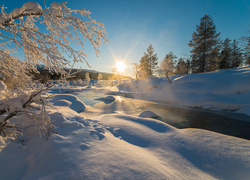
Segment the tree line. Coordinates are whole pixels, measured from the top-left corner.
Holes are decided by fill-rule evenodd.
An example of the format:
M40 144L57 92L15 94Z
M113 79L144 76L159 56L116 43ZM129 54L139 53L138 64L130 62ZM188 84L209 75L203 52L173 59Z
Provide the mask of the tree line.
M196 31L192 33L192 38L188 44L192 49L188 58L178 58L173 52L169 52L161 62L158 62L158 58L156 53L154 51L152 44L150 44L143 56L140 60L139 64L134 63L134 69L136 78L146 78L153 75L160 76L164 76L168 77L174 74L182 74L197 73L208 72L213 71L219 69L226 69L238 67L243 64L250 65L250 37L245 38L244 40L247 41L247 45L243 48L239 46L239 43L236 39L232 40L228 38L222 41L219 37L221 33L216 33L216 27L211 17L207 14L200 19L200 24L196 26Z

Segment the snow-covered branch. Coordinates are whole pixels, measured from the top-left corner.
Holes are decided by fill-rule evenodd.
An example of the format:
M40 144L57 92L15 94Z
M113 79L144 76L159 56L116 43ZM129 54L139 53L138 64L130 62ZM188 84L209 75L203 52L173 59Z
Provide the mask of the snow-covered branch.
M8 54L6 51L11 45L15 45L17 51L23 51L25 57L23 65L23 69L35 72L37 72L37 65L43 65L51 72L63 75L67 73L64 69L71 67L72 63L85 62L89 65L86 59L87 55L84 51L85 47L85 38L92 44L97 56L99 53L99 48L102 43L108 42L105 29L103 24L98 22L90 17L90 12L83 9L81 10L72 10L66 6L66 3L59 4L54 2L48 7L42 8L38 3L32 2L27 2L20 8L16 8L10 13L6 13L3 6L0 16L0 60L7 62L19 61L18 58L12 55L13 53L8 50ZM3 67L4 70L8 71L11 67ZM6 73L5 76L11 76L10 73ZM72 47L78 46L77 50Z
M47 136L52 127L49 117L47 115L45 107L46 107L46 104L43 98L40 94L43 90L44 91L52 86L48 86L48 87L37 90L29 94L16 97L2 100L0 102L0 116L2 117L0 120L0 136L2 135L6 137L7 136L15 136L19 133L21 132L18 127L17 129L16 123L11 123L10 120L12 118L20 115L25 117L19 124L19 126L25 126L29 125L36 126L39 130L39 132L41 132Z
M38 72L38 67L43 66L52 73L60 74L62 77L67 78L69 73L68 69L78 62L89 64L86 59L87 55L84 51L86 40L92 44L97 56L99 53L99 49L102 43L108 42L105 29L103 24L94 20L90 16L90 12L85 10L72 10L66 6L66 3L58 3L54 2L48 7L42 8L37 2L26 2L21 8L17 8L9 13L5 12L6 7L2 6L0 16L0 80L4 80L7 85L16 91L23 90L22 85L33 80L29 74L32 72ZM40 94L44 89L39 89L28 95L22 92L21 93L13 92L16 94L5 99L1 97L0 102L0 135L6 136L10 133L16 134L17 130L15 123L10 123L10 119L15 119L14 117L21 115L26 115L35 126L46 131L51 125L45 110L45 103ZM21 59L14 55L20 52L24 52L24 59Z

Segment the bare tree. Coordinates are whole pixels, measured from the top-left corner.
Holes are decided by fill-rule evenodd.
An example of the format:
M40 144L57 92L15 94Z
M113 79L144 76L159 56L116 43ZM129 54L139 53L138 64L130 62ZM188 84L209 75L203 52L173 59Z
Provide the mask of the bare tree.
M170 52L170 54L169 52L163 60L162 59L161 66L161 71L163 75L167 77L171 84L172 84L172 82L170 78L170 76L172 76L174 74L175 66L174 64L176 63L175 59L178 58L172 53L174 52Z
M103 75L100 73L98 73L97 76L97 85L100 85L100 80L102 79Z
M85 77L85 83L86 81L85 85L89 85L90 81L89 72L86 72Z
M138 81L140 74L140 65L136 63L131 63L133 64L133 68L134 72L133 72L137 81Z

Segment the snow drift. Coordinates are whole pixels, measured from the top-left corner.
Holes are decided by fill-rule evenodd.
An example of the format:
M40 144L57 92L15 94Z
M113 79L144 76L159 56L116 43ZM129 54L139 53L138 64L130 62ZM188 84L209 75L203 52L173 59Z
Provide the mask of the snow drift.
M203 130L191 129L179 130L171 126L154 119L114 114L110 114L102 115L92 119L86 119L71 108L67 106L57 106L57 109L51 109L49 114L51 119L57 130L48 140L42 139L40 136L32 134L26 138L25 142L14 143L0 138L0 173L2 179L23 179L27 180L40 179L130 179L243 179L247 179L250 175L250 142L242 139L227 136ZM72 97L63 95L62 97L71 103L77 100ZM52 102L60 101L60 99L54 98Z

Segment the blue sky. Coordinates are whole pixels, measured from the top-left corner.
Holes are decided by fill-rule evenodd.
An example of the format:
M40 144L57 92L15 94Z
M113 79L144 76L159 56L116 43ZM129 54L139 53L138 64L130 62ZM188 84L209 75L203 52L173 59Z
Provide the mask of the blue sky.
M224 39L227 38L239 40L243 36L250 36L250 0L84 0L69 0L67 6L73 9L81 9L83 8L92 12L92 18L104 24L108 34L109 43L102 46L100 55L98 59L92 47L88 43L85 51L88 55L88 61L94 70L105 72L111 72L112 67L117 59L123 60L128 66L125 74L132 75L132 63L138 63L151 42L160 62L170 50L179 58L189 54L190 49L188 44L191 39L192 34L195 30L201 19L205 14L209 14L212 18L216 26L217 32L221 32L220 38ZM1 4L4 4L8 8L7 12L12 10L17 7L21 7L23 3L28 2L23 0L9 1L11 0L1 0ZM87 64L77 64L77 66L88 70ZM43 0L38 1L34 0L43 6L44 2ZM46 0L47 5L54 1L50 0ZM59 3L65 1L58 0Z

